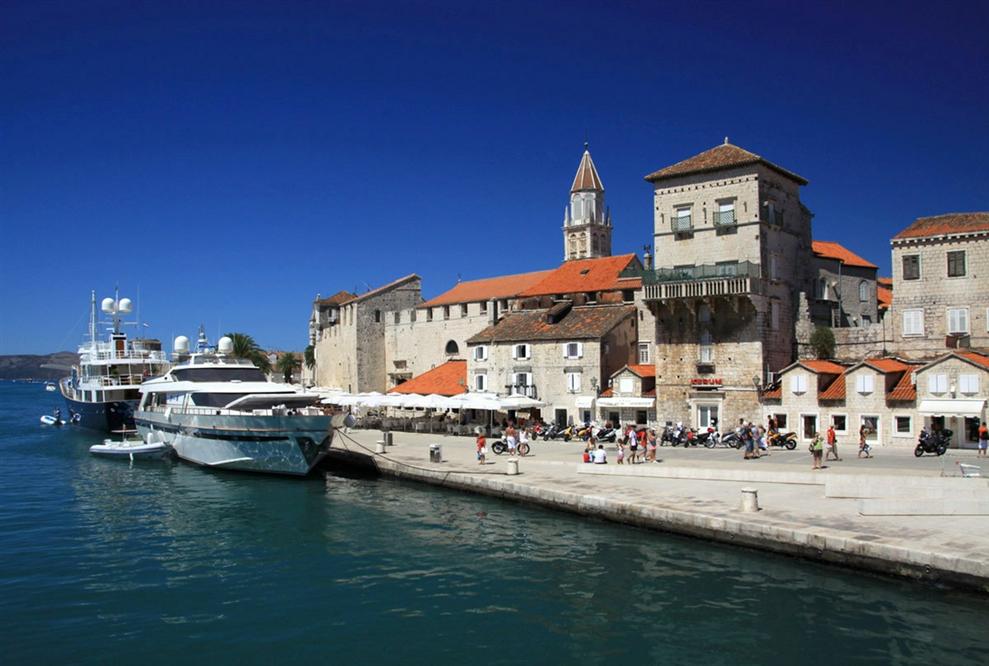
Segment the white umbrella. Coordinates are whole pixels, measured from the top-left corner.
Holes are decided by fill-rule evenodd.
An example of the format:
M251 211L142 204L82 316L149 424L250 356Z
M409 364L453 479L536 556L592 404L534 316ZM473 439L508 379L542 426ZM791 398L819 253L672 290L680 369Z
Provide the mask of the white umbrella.
M456 403L451 398L437 394L430 394L424 397L424 402L428 402L428 407L435 409L447 409L456 408Z
M523 395L514 394L499 400L500 409L523 410L533 408L543 407L547 403L533 399Z
M457 405L453 408L469 409L490 410L495 411L499 409L499 403L496 395L492 393L463 393L450 399Z

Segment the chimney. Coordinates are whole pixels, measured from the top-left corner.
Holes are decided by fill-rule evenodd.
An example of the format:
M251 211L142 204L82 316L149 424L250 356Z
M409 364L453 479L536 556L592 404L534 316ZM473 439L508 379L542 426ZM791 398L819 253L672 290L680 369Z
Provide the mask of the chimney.
M499 319L498 308L498 303L497 299L492 299L489 301L488 314L488 325L492 326L498 323Z
M557 303L547 310L545 316L547 324L555 324L561 321L571 310L573 306L573 302L570 300L565 300Z

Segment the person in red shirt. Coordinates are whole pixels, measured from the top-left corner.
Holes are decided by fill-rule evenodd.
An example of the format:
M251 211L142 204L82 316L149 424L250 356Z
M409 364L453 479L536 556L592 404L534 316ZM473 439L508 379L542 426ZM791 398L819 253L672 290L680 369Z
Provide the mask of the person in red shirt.
M838 456L837 447L836 434L833 423L828 428L826 435L827 448L825 457L825 461L829 460L831 455L834 455L834 460L839 461L842 459Z
M982 421L978 431L978 437L979 441L978 446L978 456L987 456L987 448L989 448L989 430L985 421Z
M478 464L484 465L486 461L486 439L483 431L477 433L476 446Z

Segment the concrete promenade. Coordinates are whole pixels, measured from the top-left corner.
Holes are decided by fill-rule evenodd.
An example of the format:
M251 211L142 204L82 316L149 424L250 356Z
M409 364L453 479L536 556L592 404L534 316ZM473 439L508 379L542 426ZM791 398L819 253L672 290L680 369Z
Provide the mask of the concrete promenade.
M811 456L802 446L794 451L774 450L763 459L743 461L740 452L731 449L659 448L660 464L616 465L614 444L608 447L608 466L580 463L583 442L534 442L532 455L519 459L519 475L507 475L508 455L496 456L489 451L487 465L476 463L473 438L398 432L384 454L375 454L375 442L383 437L380 431L355 430L335 438L333 448L371 457L381 473L650 528L783 553L888 574L899 575L989 592L989 479L961 479L957 462L980 464L989 475L989 462L976 460L975 451L950 451L946 456L915 458L909 449L877 448L873 459L856 459L857 447L846 445L841 451L843 460L811 472ZM757 489L760 512L740 512L741 488ZM433 442L442 446L443 463L428 463L428 448Z

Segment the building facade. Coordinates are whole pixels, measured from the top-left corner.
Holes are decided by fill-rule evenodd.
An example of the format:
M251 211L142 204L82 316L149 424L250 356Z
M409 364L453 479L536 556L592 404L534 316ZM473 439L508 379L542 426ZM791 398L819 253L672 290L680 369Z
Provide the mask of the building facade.
M815 323L837 328L870 326L878 321L877 278L878 267L836 242L816 240L812 242L814 283L812 317Z

